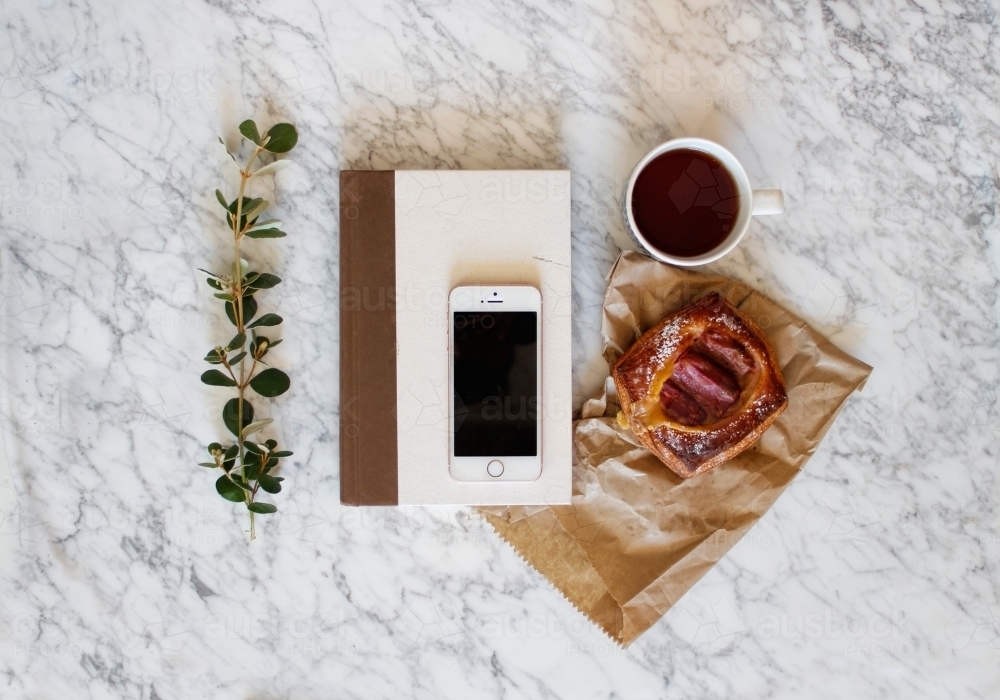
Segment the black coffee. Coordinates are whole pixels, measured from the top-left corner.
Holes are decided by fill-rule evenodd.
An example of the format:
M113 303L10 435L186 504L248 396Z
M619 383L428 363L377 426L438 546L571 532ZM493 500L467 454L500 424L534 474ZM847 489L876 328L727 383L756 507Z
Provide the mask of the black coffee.
M644 238L653 246L664 253L679 257L694 257L712 250L728 236L736 222L739 208L738 190L732 176L719 160L706 153L690 149L678 149L663 154L650 161L640 173L633 189L631 204L634 219Z

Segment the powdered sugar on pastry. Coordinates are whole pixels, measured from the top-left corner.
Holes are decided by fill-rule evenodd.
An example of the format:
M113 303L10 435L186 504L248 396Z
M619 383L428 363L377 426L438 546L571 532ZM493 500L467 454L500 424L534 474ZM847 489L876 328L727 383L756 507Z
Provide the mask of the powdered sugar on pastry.
M637 438L675 472L684 477L704 472L747 448L788 404L784 383L765 337L755 325L718 294L712 293L671 315L641 336L614 365L612 373L622 403L624 416ZM738 377L739 397L730 407L733 380ZM684 358L684 371L672 379L679 358Z

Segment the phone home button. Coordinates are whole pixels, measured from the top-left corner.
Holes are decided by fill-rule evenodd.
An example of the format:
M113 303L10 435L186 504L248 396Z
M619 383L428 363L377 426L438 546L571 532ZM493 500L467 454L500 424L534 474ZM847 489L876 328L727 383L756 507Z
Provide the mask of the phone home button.
M498 460L493 460L488 463L487 468L487 472L490 476L495 478L499 477L503 474L504 468L503 463Z

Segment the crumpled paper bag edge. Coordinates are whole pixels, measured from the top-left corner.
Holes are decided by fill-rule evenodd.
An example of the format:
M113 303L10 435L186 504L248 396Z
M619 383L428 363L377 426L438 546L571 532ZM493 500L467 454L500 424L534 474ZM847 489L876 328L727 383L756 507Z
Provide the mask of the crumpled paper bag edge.
M787 479L773 483L767 495L767 505L757 517L730 530L727 523L707 535L702 542L724 537L729 544L720 548L722 553L718 558L708 557L696 547L683 555L623 605L613 597L590 558L590 553L555 515L559 533L546 520L544 530L535 526L535 517L542 509L532 512L499 508L481 514L506 543L513 548L520 558L541 573L578 611L589 619L615 642L625 648L662 618L712 567L746 535L804 468L840 414L852 394L861 390L873 369L838 347L794 312L763 295L745 282L717 275L706 275L706 282L727 288L739 308L754 293L777 306L810 331L818 350L824 354L836 356L851 367L841 378L841 389L849 389L833 412L816 433L812 447L806 450L799 465ZM568 576L578 583L587 578L618 606L619 620L611 621L593 616L589 600L575 596L574 586L564 586ZM635 300L628 295L629 290L645 295L650 288L639 285L631 288L627 285L613 289L610 284L604 295L604 314L601 331L605 339L604 354L609 363L619 354L607 343L609 336L605 329L609 312L614 317L619 310L608 307L631 306ZM571 566L561 567L540 555L538 547L552 534L564 538L575 547L576 565L589 571L573 570ZM608 404L607 388L588 401L599 401L586 410L587 418L597 418ZM608 274L609 281L625 258L634 256L640 265L649 259L627 251L620 254ZM539 565L528 559L526 551L539 560ZM560 575L559 568L569 572ZM680 289L670 288L671 294Z
M578 605L570 592L543 570L526 558L519 544L513 541L500 527L498 523L516 524L507 520L502 516L478 508L474 514L485 521L501 539L507 545L513 550L520 560L543 576L548 584L562 596L575 610L601 630L608 638L623 649L628 645L619 637L623 627L620 616L616 626L611 626L607 620L598 619ZM612 595L607 591L596 572L590 567L600 586L605 589L605 595L613 599ZM562 531L565 537L572 539L568 532ZM621 604L615 600L616 605L621 609ZM581 551L580 555L586 557L585 553Z

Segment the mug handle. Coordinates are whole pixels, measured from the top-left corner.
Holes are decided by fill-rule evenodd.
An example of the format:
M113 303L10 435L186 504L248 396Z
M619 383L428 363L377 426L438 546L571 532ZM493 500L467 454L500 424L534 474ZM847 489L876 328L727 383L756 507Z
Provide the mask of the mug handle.
M764 189L752 191L752 215L756 216L761 215L772 215L784 213L784 199L782 190L776 189Z

